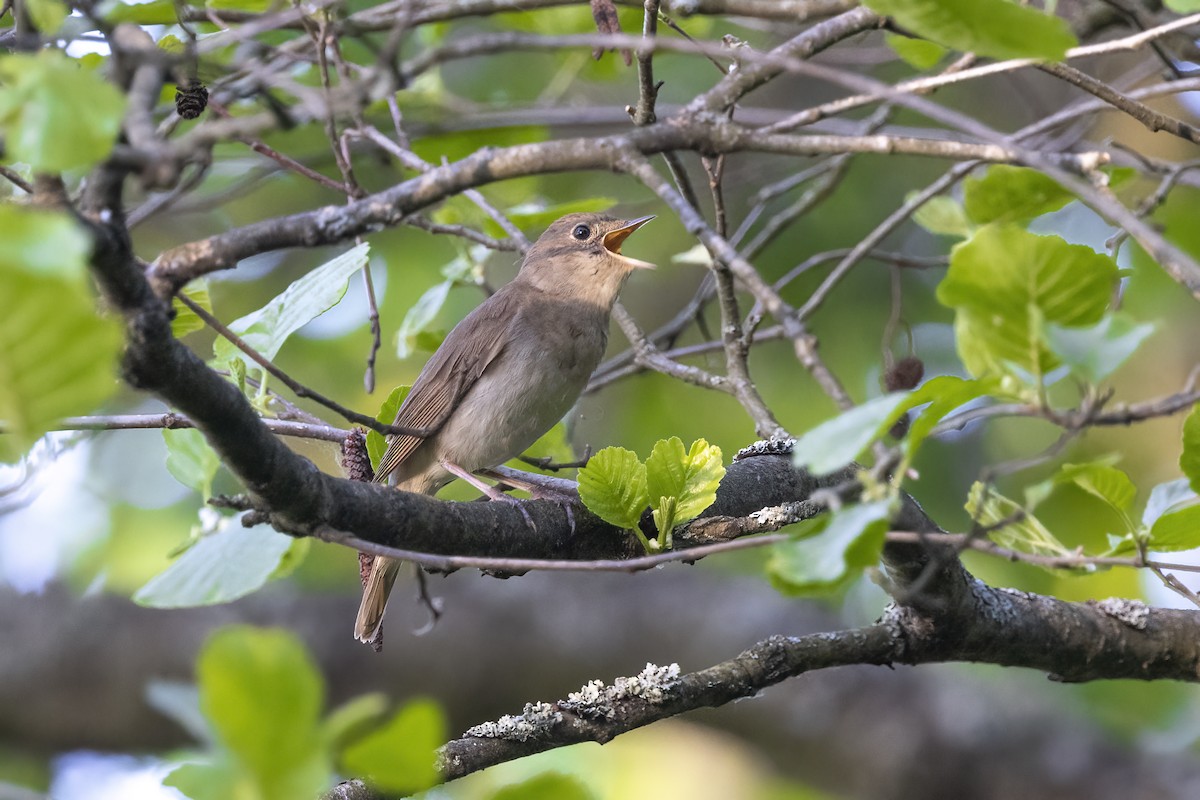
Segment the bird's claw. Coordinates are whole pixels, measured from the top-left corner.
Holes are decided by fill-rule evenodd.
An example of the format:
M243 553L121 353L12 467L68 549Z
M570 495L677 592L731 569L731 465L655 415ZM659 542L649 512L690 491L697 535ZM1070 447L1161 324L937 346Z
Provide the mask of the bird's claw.
M497 501L506 502L516 507L523 517L528 527L536 533L538 529L535 523L520 499L501 493L491 499Z

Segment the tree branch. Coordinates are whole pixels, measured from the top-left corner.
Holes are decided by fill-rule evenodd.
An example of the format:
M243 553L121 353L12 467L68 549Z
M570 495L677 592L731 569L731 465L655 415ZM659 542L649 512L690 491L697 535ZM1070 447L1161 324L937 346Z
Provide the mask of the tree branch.
M1114 600L1080 604L1032 594L991 588L972 579L960 605L931 616L900 606L891 606L879 623L864 628L794 637L772 636L734 658L701 671L677 677L678 667L647 669L635 683L619 678L609 690L584 689L556 703L528 704L521 715L474 727L439 750L439 769L448 781L509 760L584 741L606 742L623 733L669 717L755 695L767 687L807 672L852 664L884 665L968 661L1033 668L1049 672L1053 679L1075 681L1122 679L1200 681L1200 613L1152 609L1136 601Z
M693 150L715 154L751 151L797 156L807 156L851 152L885 154L902 153L940 158L1005 162L1020 160L1017 150L1008 146L880 135L860 136L763 134L711 114L671 119L615 136L569 139L483 150L355 202L258 222L165 251L152 265L150 276L160 296L169 296L186 283L211 272L231 267L244 258L281 248L330 244L401 223L408 215L466 189L509 178L568 171L617 169L621 153L657 154L675 150ZM1095 156L1047 153L1046 159L1078 169L1095 162Z

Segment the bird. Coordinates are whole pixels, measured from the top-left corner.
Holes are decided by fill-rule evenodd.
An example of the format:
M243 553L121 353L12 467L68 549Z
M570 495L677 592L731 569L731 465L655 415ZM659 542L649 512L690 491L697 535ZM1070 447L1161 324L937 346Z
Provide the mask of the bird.
M610 315L619 293L632 271L656 266L621 253L626 238L654 217L620 219L596 213L574 213L555 220L527 250L515 278L484 301L454 327L423 368L398 411L394 425L433 432L425 438L412 435L391 435L373 479L404 491L432 495L456 478L464 479L493 499L512 500L472 473L501 465L522 453L567 414L578 399L606 350ZM401 564L400 560L377 555L364 590L354 630L356 640L373 644L379 632L389 594Z

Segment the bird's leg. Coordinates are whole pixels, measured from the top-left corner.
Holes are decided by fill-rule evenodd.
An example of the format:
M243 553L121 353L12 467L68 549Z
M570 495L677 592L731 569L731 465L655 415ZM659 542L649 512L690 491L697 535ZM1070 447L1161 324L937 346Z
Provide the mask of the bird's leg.
M519 510L529 527L536 531L537 527L527 511L518 499L508 496L495 487L489 484L470 472L446 460L440 460L440 465L454 476L462 479L480 491L491 500L507 502L513 505Z
M549 499L574 501L578 499L577 484L570 480L498 466L494 468L479 470L480 473L497 479L516 488L527 491L536 499Z
M569 525L569 531L573 535L575 531L575 522L572 506L579 501L577 485L574 481L511 469L502 466L479 471L515 487L529 492L532 498L552 500L560 505L566 514Z

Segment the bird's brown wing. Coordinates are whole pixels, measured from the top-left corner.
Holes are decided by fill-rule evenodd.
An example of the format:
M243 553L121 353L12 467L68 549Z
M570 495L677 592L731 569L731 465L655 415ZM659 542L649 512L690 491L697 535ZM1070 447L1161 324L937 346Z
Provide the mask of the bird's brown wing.
M398 412L394 424L415 428L440 429L487 368L504 350L509 340L511 325L517 314L520 292L514 292L509 283L473 311L454 328L421 372ZM418 436L394 435L388 437L388 447L376 470L375 481L381 483L426 440Z

